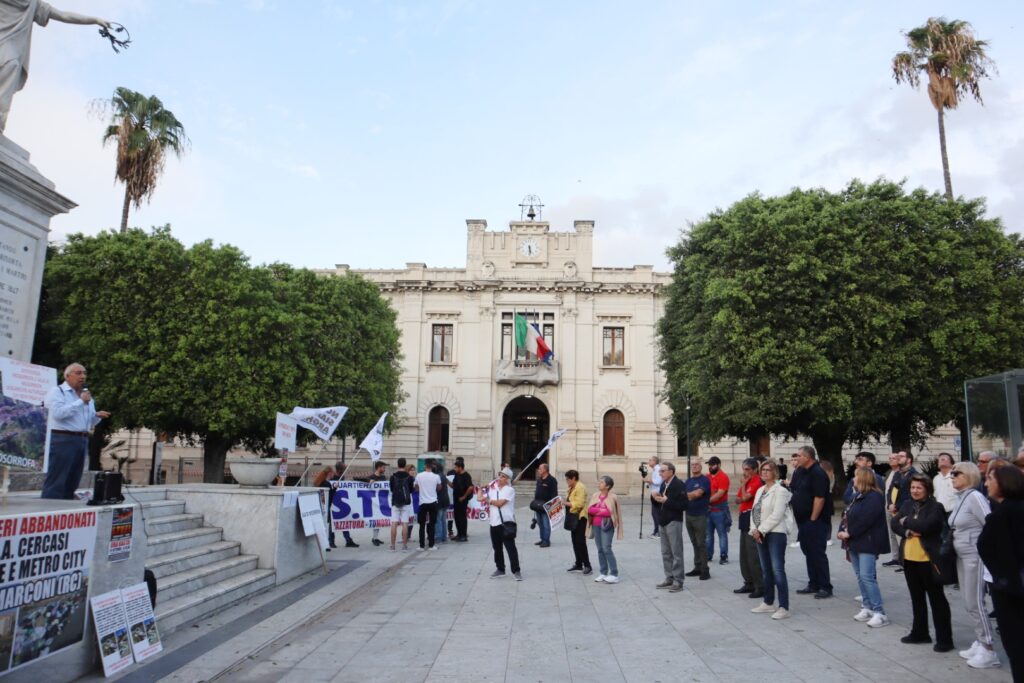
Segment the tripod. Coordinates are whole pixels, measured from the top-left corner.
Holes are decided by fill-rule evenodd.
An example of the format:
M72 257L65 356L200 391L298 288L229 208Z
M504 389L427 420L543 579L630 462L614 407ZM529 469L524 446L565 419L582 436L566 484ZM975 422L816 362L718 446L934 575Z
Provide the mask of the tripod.
M641 516L639 526L639 539L643 540L643 522L645 514L644 513L644 500L646 496L645 485L645 481L647 473L647 467L642 463L639 468L638 468L641 474L641 503L640 514Z

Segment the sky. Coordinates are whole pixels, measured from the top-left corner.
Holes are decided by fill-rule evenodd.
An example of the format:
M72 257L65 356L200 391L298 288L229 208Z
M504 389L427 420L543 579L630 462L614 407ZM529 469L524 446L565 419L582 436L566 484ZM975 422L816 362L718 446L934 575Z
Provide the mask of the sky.
M954 192L987 199L989 212L1015 233L1024 229L1024 2L816 2L796 0L710 2L494 1L258 0L51 0L60 9L100 16L127 26L131 48L116 55L94 26L35 26L29 82L15 98L5 135L31 153L33 164L79 207L51 222L53 241L75 232L92 234L119 226L124 187L114 181L114 147L101 145L107 121L96 105L120 86L159 97L185 126L191 145L182 159L171 157L152 201L130 215L130 226L168 225L186 245L206 239L238 246L257 264L279 261L302 267L398 268L415 261L442 268L466 265L466 219L487 219L490 230L507 230L526 194L539 195L552 230L571 230L573 220L595 220L594 265L620 267L642 264L670 270L665 251L691 223L754 192L775 196L798 186L838 190L853 178L906 180L907 186L943 190L936 117L925 92L893 82L890 58L905 47L904 32L935 16L968 20L989 46L999 74L982 84L984 107L969 99L945 118Z

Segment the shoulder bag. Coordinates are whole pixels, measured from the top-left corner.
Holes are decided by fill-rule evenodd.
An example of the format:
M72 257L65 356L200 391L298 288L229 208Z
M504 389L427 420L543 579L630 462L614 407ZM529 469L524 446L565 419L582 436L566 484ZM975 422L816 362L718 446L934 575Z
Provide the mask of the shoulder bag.
M503 534L503 538L507 540L516 538L517 532L517 523L514 521L504 521L502 511L503 506L498 506L499 514L499 518L502 522Z

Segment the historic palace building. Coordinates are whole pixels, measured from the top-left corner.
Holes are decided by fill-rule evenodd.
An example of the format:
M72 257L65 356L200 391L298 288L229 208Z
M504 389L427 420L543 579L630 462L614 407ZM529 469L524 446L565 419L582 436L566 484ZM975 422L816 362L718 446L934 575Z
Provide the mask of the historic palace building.
M485 220L468 220L466 268L430 268L421 263L407 263L405 268L390 270L350 269L346 264L322 273L356 273L377 284L396 310L402 336L404 401L398 430L385 441L386 459L415 458L426 452L448 452L448 462L461 455L472 472L487 476L508 461L517 472L531 460L556 429L568 430L546 457L557 473L576 468L587 481L608 473L630 489L632 479L639 481L638 464L653 454L670 459L677 451L677 439L671 424L671 410L658 398L663 387L656 345L656 323L663 312L662 290L671 274L654 272L653 267L607 268L593 264L594 222L576 220L572 231L554 231L548 223L534 219L532 207L525 220L510 222L508 230L489 230ZM548 365L515 344L515 315L536 323L555 356Z

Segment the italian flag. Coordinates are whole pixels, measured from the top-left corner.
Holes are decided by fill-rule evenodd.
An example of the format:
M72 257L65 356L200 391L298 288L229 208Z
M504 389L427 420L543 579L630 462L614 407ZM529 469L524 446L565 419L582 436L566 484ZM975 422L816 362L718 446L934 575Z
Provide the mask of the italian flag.
M518 348L523 348L550 366L553 353L543 337L536 323L528 323L523 316L516 314L515 319L516 344Z

